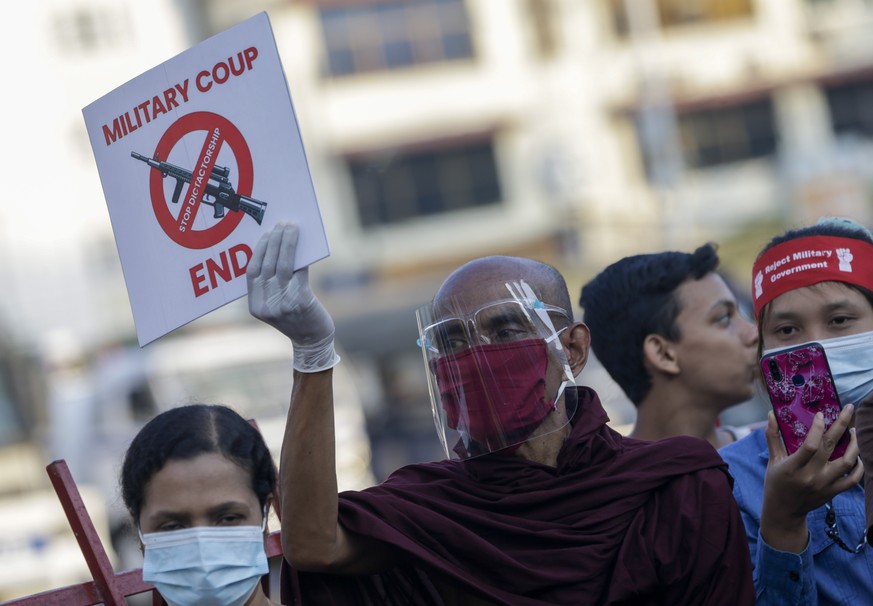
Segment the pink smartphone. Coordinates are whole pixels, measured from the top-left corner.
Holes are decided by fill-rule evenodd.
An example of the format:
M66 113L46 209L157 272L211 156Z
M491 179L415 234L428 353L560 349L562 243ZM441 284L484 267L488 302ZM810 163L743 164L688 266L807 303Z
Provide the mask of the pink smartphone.
M761 368L768 393L787 452L791 454L797 450L805 439L817 412L823 412L826 430L835 422L840 412L841 407L823 347L818 343L809 343L765 355L761 361ZM840 439L829 459L833 460L843 455L849 443L850 436L847 430Z

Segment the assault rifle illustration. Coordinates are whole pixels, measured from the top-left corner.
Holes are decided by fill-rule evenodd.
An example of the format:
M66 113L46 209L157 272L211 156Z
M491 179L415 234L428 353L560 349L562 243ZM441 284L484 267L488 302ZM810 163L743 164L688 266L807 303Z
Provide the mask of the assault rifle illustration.
M267 204L236 192L228 179L231 170L227 167L214 166L200 196L202 202L214 207L214 218L221 218L225 216L225 209L237 212L241 211L252 217L258 224L262 222ZM152 168L160 172L163 178L170 177L176 179L176 183L172 198L172 203L178 203L184 183L191 184L194 179L192 172L170 163L160 161L158 157L150 158L135 152L131 152L131 156L146 163Z

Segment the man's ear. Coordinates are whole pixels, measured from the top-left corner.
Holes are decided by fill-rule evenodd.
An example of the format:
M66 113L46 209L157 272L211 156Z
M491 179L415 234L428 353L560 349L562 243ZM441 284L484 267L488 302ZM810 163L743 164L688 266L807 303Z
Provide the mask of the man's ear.
M645 339L643 345L643 354L645 365L649 367L654 371L672 375L678 374L680 369L677 355L672 342L660 335L654 334L650 334Z
M563 335L567 338L562 339L567 352L569 365L574 376L578 376L580 374L587 362L590 345L590 332L588 328L584 323L579 322L570 325Z

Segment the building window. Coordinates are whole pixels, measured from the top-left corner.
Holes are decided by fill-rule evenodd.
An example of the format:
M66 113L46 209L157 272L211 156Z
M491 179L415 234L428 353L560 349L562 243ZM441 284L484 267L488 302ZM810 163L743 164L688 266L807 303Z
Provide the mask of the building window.
M555 56L558 47L557 28L559 17L553 0L527 0L528 19L533 34L535 49L539 57L546 59Z
M676 119L677 138L681 148L683 165L687 168L700 169L774 155L777 151L778 137L772 100L768 97L740 103L726 104L700 109L678 111ZM671 130L644 130L639 114L636 123L637 138L650 180L655 178L656 162L663 160L651 156L669 145L667 141L662 144L657 140L645 141L646 133L655 132L655 136L671 136Z
M414 65L471 58L473 52L467 13L463 0L408 0L380 2L321 9L320 16L327 53L327 69L332 76L342 76L371 71L400 69Z
M107 7L80 7L55 15L53 23L59 49L65 53L81 53L117 47L129 41L131 34L129 19L125 8Z
M6 378L0 373L0 446L25 441L27 434L19 409L16 405L11 389L7 384Z
M703 168L774 155L777 148L777 134L772 101L769 97L741 104L684 112L678 118L680 139L685 165L692 168Z
M858 134L873 138L873 80L864 82L854 82L828 86L825 91L833 129L838 134Z
M753 0L644 0L653 2L658 20L658 25L662 28L668 28L685 25L713 23L740 18L750 18L754 15ZM628 22L626 10L626 0L608 0L615 29L619 35L625 36L628 32ZM631 4L638 3L642 0L631 0Z
M397 223L414 218L499 203L501 199L501 191L495 159L493 143L491 138L428 149L394 152L376 152L349 158L348 163L355 190L361 224L365 227Z

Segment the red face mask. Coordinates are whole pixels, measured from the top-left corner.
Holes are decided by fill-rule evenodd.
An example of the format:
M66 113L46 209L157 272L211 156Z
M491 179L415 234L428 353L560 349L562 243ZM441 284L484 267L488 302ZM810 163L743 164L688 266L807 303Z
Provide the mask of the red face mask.
M475 442L497 449L524 441L554 408L554 403L546 400L545 393L548 356L546 344L537 338L508 343L476 345L458 354L441 357L433 361L432 366L440 390L441 402L447 416L447 426L468 434Z

